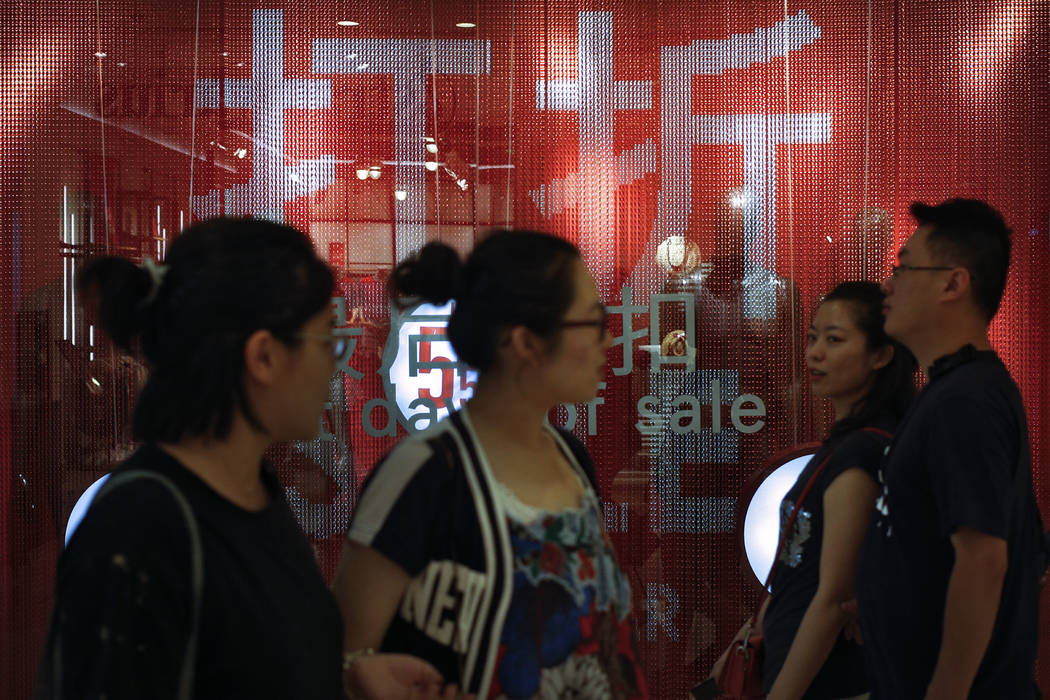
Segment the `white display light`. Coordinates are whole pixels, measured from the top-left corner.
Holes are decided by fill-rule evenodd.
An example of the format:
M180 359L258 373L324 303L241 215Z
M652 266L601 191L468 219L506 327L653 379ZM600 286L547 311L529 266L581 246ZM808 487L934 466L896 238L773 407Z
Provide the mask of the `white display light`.
M756 490L750 501L745 515L743 531L745 552L751 569L760 582L765 582L775 557L780 535L780 509L782 501L812 457L812 454L803 454L787 461L766 477Z
M95 497L102 486L109 478L112 475L108 473L101 477L88 487L76 502L69 517L65 531L64 542L66 546L86 514Z

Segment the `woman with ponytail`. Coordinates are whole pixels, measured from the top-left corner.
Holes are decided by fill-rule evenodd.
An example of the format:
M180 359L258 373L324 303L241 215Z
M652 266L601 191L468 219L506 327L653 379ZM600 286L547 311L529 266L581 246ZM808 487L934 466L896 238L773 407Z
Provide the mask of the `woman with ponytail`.
M341 342L332 336L332 273L315 254L308 238L292 228L264 221L219 219L193 225L175 240L163 264L148 260L141 266L114 256L92 260L79 276L80 287L98 299L101 327L120 347L143 356L150 373L135 407L134 437L142 446L114 472L98 494L59 560L54 612L36 697L71 698L342 698L345 688L365 697L437 697L441 688L437 671L418 659L389 655L343 661L340 615L306 540L263 453L273 442L314 439Z
M613 341L606 328L606 313L577 249L559 238L527 231L500 231L483 240L463 263L450 247L433 242L398 266L390 278L391 296L405 305L455 301L446 332L458 358L480 373L472 399L436 426L402 441L377 465L366 483L351 524L334 587L347 624L345 647L353 653L379 649L419 655L436 666L447 681L480 698L572 697L636 698L648 695L635 650L629 585L603 529L593 466L583 445L569 433L551 426L546 417L559 404L591 401L603 376L606 353Z
M843 282L825 296L815 311L808 332L806 359L814 397L829 400L835 419L821 446L781 502L781 542L770 580L771 590L751 632L764 637L763 681L769 700L864 700L870 687L860 646L844 634L848 619L842 605L853 600L862 543L877 497L877 471L894 429L915 397L914 373L917 365L912 353L884 332L883 293L873 282ZM717 679L728 655L728 649L711 674Z

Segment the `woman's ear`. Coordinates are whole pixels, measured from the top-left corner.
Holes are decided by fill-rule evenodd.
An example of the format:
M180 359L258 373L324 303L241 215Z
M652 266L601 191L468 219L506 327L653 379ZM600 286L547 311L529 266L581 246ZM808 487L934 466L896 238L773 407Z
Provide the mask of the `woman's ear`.
M283 356L280 352L280 342L269 330L259 329L252 333L245 342L244 349L244 375L246 383L250 382L265 385L273 383L276 379Z
M872 370L879 370L888 365L893 359L895 352L893 345L888 344L878 349L874 354L874 360L872 364Z
M524 325L519 325L511 328L508 332L507 342L510 352L517 361L526 366L537 366L543 363L548 353L548 345L546 341Z

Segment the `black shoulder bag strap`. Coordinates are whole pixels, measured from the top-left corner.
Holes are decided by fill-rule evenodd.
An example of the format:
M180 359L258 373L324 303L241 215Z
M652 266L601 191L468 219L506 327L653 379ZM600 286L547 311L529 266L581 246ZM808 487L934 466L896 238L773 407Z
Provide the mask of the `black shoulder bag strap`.
M189 503L179 489L170 479L156 472L141 470L130 470L113 475L103 486L92 501L92 506L121 485L144 479L152 480L162 485L171 493L184 519L190 539L192 601L191 628L183 658L176 696L177 700L191 700L193 692L201 606L203 594L203 553L197 521ZM63 671L60 633L58 629L58 609L57 604L53 613L44 656L34 696L34 700L45 700L62 697L63 689L62 683Z
M789 537L799 512L806 497L821 473L834 454L834 449L817 467L803 488L794 506L784 529L781 533L773 563L763 586L765 593L756 610L755 614L751 619L753 625L756 620L760 611L770 593L770 586L784 547ZM880 428L866 427L862 431L873 433L892 440L893 434Z

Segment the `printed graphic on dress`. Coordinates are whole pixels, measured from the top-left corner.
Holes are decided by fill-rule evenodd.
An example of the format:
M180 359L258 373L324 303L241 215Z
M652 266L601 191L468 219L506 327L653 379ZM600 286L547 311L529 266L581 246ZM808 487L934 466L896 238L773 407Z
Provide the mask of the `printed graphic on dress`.
M883 532L886 537L892 537L892 527L889 522L889 490L884 475L883 470L879 468L878 475L878 479L881 489L880 495L875 504L876 511L875 520L876 527L879 531Z
M780 553L780 561L793 568L797 568L803 560L803 547L812 534L812 513L807 510L801 510L796 517L792 530ZM786 524L794 508L794 502L784 498L781 504L781 522ZM781 538L785 538L785 533L781 531Z
M514 554L513 594L500 639L498 666L490 687L489 700L596 698L623 700L647 696L635 647L635 632L630 614L631 594L628 581L616 562L612 546L601 529L600 509L595 498L589 493L584 508L546 514L529 524L507 518Z

